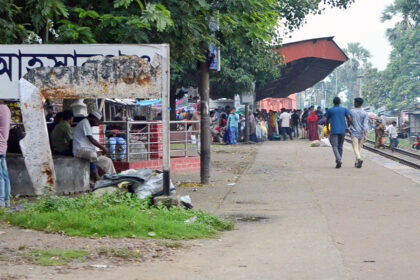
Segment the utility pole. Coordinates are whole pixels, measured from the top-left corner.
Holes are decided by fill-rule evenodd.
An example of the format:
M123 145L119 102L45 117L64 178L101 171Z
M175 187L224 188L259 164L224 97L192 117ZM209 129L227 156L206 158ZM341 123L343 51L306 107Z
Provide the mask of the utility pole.
M356 77L359 78L359 97L362 97L362 80L364 77L364 75L360 75Z
M336 80L335 78L336 86L335 84L336 88L335 90L336 92L336 96L338 96L338 72L337 70L335 74L336 78L335 76Z
M201 133L200 137L201 147L200 151L201 165L200 169L201 183L204 184L208 184L210 176L211 147L210 123L209 110L209 63L207 58L205 61L200 62L200 79L199 90L200 96L201 128Z

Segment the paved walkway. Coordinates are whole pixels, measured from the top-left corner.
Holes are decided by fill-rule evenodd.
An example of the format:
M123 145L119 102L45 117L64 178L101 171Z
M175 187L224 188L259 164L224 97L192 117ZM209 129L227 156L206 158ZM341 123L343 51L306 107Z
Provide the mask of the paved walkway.
M63 279L210 279L233 279L326 280L366 279L373 280L418 279L420 274L419 260L420 256L420 185L412 178L408 178L382 165L379 159L366 160L362 169L354 169L353 164L353 155L349 149L345 150L343 168L336 170L331 148L312 148L307 141L298 140L291 142L269 142L260 146L255 161L249 169L230 190L220 208L213 209L220 215L234 217L239 220L235 230L224 234L218 240L193 241L190 249L181 251L174 261L151 263L103 271L82 272L71 275L63 275Z

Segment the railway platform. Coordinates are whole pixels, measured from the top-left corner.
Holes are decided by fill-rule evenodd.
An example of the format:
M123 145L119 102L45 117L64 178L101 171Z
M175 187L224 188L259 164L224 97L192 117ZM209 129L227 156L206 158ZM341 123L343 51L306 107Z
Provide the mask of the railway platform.
M241 279L340 280L393 280L398 279L419 280L420 270L419 262L420 256L420 171L363 150L364 162L362 169L354 168L354 158L350 144L345 144L345 148L342 168L336 170L334 157L331 148L311 147L308 140L295 140L285 142L266 142L258 146L255 158L244 173L240 175L234 185L225 181L190 192L195 208L208 210L235 222L235 230L224 233L216 239L191 241L187 243L188 249L179 250L171 260L129 265L104 270L76 271L72 274L62 274L59 279L116 279L124 274L124 279L154 279L200 279L205 280L222 279L237 280ZM235 147L224 147L234 159L240 149L251 149L246 144ZM57 279L49 276L41 279Z

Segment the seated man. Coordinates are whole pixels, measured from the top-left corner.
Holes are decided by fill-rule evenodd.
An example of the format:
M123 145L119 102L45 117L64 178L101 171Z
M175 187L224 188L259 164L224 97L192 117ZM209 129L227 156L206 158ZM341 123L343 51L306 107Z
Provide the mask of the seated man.
M117 159L116 154L116 149L117 143L121 149L120 155L120 159L121 159L125 158L126 154L127 147L126 146L126 142L124 138L125 136L125 130L121 127L123 127L121 123L117 123L117 124L108 125L106 131L106 135L108 138L110 147L110 151L112 160L116 160ZM114 121L122 121L122 117L116 117L115 116Z
M95 146L102 150L104 154L107 154L107 149L96 140L92 137L92 126L98 126L102 115L98 112L92 112L88 117L79 122L74 131L73 142L73 153L75 157L77 157L89 160L91 162L95 163L107 174L116 174L115 168L111 159L102 155L98 157Z
M73 132L71 126L73 122L73 115L72 111L67 110L62 113L62 119L59 124L55 126L52 132L51 139L53 154L61 155L66 156L73 156L72 150Z

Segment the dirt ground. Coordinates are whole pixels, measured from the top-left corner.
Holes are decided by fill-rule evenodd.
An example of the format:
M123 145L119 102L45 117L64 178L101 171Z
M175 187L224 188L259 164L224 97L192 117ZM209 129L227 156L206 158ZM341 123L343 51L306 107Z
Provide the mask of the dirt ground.
M45 279L46 275L53 278L60 279L60 275L71 274L76 271L89 271L101 269L110 269L138 263L154 263L164 261L172 261L177 255L178 251L188 250L193 246L199 246L197 241L190 241L176 242L168 240L148 240L136 239L88 238L70 237L58 234L48 234L32 230L17 228L2 222L0 226L0 279ZM254 159L258 145L240 145L236 146L216 145L212 147L212 161L211 182L207 187L199 184L199 172L184 174L174 174L172 179L176 186L178 194L189 194L196 209L200 209L215 212L230 192L240 176ZM48 249L60 249L83 250L90 252L85 262L71 261L68 266L46 267L40 266L23 257L25 253L35 249L43 250ZM126 250L132 252L138 252L139 257L133 258L111 257L105 257L99 253L106 249Z

